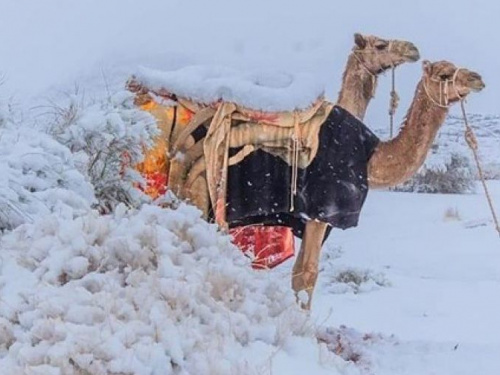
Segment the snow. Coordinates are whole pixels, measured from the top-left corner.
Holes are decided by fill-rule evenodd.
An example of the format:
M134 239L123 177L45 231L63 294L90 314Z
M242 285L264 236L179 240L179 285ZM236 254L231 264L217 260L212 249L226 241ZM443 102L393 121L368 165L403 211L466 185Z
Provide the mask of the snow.
M266 111L281 111L307 108L319 97L323 95L325 90L324 83L312 74L303 73L290 74L278 71L268 71L262 70L246 71L220 66L213 66L199 65L197 66L189 66L173 71L165 71L143 68L139 69L135 75L138 81L144 84L149 88L155 90L165 89L179 96L191 99L203 103L210 104L220 100L237 103L246 107Z
M498 241L483 195L431 195L385 192L371 192L359 228L347 231L335 231L325 245L318 289L314 297L312 314L308 315L298 309L289 287L291 261L273 271L253 271L248 262L217 228L204 222L194 207L177 202L169 209L145 205L141 210L128 210L121 205L112 215L89 214L72 219L51 215L32 224L27 224L2 237L0 264L0 366L13 375L29 368L31 373L73 373L78 367L96 374L118 372L141 374L180 373L255 374L259 373L298 374L314 369L314 374L471 374L497 375L500 368L496 355L500 349L499 303L496 297L500 291L500 255ZM500 200L500 183L492 183L493 199ZM459 214L451 220L447 212L451 206ZM388 206L392 215L379 216Z
M370 192L358 229L334 232L324 246L319 279L311 313L301 312L290 289L291 260L273 271L255 271L224 234L202 220L199 211L169 196L156 204L131 209L119 204L111 213L103 216L92 210L100 180L91 185L92 178L87 171L89 157L119 139L123 147L134 150L155 134L149 118L130 107L130 95L121 91L84 105L71 96L69 108L78 108L71 122L40 120L36 129L5 110L0 160L3 171L0 192L8 202L18 202L26 216L7 211L6 231L0 238L0 368L10 374L104 374L115 373L152 374L301 374L305 373L354 375L377 374L497 374L500 370L500 327L499 323L500 257L498 241L482 190L466 195L418 195L389 192ZM495 146L497 117L473 115L474 122L489 170L499 156ZM463 146L451 139L458 136L461 124L451 117L444 128L452 135L441 137L434 158L446 160L448 150L463 152ZM490 180L494 201L500 202L500 183ZM114 168L110 176L116 181L120 169ZM95 150L81 150L90 144Z
M138 211L118 207L113 215L102 216L92 213L70 220L52 214L33 224L23 226L3 237L0 270L0 283L2 294L0 305L1 326L4 333L0 349L0 367L9 374L20 373L25 367L37 371L71 374L80 370L96 374L119 373L150 374L181 373L254 374L253 366L246 370L251 359L249 355L259 347L261 361L290 345L314 345L314 337L306 315L297 306L288 285L254 272L246 259L214 225L209 225L200 218L200 212L193 207L182 204L175 210L146 205Z
M497 374L500 370L500 362L496 354L500 351L500 304L498 298L500 290L500 240L494 228L484 194L470 195L433 195L384 192L370 192L357 233L334 232L326 245L326 253L334 255L323 259L322 286L315 301L316 307L313 313L316 319L334 327L342 325L354 328L356 334L380 333L387 337L375 343L363 343L360 349L362 357L370 363L368 373L381 374ZM381 274L388 283L381 287L356 292L347 288L341 293L332 289L332 276L349 267ZM500 201L500 183L489 182L497 208ZM451 206L459 215L450 221L447 213ZM352 336L348 341L359 347L359 340ZM390 209L390 216L380 214Z
M51 212L58 212L62 215L77 216L85 212L90 208L90 204L94 199L93 188L81 173L76 170L74 158L69 150L48 135L33 128L21 127L17 124L6 121L5 125L1 127L0 152L0 229L10 229L37 217L46 215Z
M202 220L198 211L171 198L138 208L103 203L114 212L102 216L92 209L100 202L99 183L116 182L127 191L139 178L126 171L127 186L123 187L116 157L107 180L88 172L89 158L115 138L122 141L115 156L128 146L138 162L140 143L148 143L155 132L146 115L130 108L131 96L123 92L125 80L133 74L154 87L166 87L205 103L223 99L264 110L304 108L323 92L334 102L354 31L413 40L430 60L447 59L483 73L489 88L473 98L467 108L474 112L494 112L498 97L497 55L491 30L497 23L497 4L417 2L391 5L392 18L380 4L342 5L322 0L233 3L229 1L187 2L148 0L140 5L124 0L73 2L6 1L0 16L0 134L0 374L167 374L406 375L496 375L500 373L500 275L500 246L480 185L474 194L458 195L370 192L357 229L333 232L323 249L319 280L310 314L299 310L289 287L293 259L271 271L255 271L224 234ZM479 139L481 158L490 177L499 179L499 115L471 113L470 119ZM425 167L441 168L454 152L470 156L462 137L463 122L452 113L439 136ZM385 138L389 80L383 77L365 122ZM421 70L415 65L398 68L397 82L402 108L408 107ZM81 94L69 97L79 114L66 123L45 115L48 99L51 109L67 109L68 89L74 82ZM500 210L500 184L490 180L495 207ZM131 201L137 207L143 197L138 193ZM436 14L448 15L434 23Z

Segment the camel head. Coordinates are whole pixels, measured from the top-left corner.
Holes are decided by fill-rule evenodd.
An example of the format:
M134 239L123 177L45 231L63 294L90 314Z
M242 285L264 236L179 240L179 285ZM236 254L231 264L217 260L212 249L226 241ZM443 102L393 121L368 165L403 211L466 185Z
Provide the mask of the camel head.
M395 67L407 62L416 62L420 57L419 51L413 43L399 40L389 40L370 35L364 35L357 33L354 36L355 45L353 48L353 52L359 61L374 75L382 73L390 68Z
M479 74L464 68L460 68L447 61L440 61L432 63L426 60L423 63L423 76L422 81L427 94L432 101L441 106L447 106L452 103L456 102L465 97L472 92L480 92L485 86L484 82Z

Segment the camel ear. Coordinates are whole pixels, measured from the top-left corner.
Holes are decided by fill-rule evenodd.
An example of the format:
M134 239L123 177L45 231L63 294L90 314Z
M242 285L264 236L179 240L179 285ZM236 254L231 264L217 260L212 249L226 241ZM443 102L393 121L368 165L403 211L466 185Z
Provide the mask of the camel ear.
M367 43L366 40L363 35L359 33L355 33L354 35L354 39L355 43L360 49L364 49L365 48Z
M428 60L424 60L422 63L423 70L426 74L431 75L432 73L432 67L433 69L432 63Z

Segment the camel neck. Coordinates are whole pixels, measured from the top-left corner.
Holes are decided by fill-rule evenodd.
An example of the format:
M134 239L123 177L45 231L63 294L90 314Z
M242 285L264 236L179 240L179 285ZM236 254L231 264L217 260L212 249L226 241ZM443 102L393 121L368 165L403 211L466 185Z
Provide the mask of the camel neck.
M418 85L415 94L414 99L408 111L399 133L391 142L399 144L403 144L418 150L418 163L422 164L428 150L431 146L439 129L444 122L448 113L448 108L439 106L433 101L429 97L425 90L422 80Z
M369 72L367 68L363 66L359 59L352 52L349 56L343 77L342 84L337 103L338 105L348 111L359 119L363 120L369 103L373 96L376 88L377 80L377 76Z
M439 129L445 121L449 109L437 105L428 97L421 81L417 87L413 101L398 135L394 138L386 142L381 142L369 163L369 181L371 187L385 187L394 186L407 180L421 167L434 140Z

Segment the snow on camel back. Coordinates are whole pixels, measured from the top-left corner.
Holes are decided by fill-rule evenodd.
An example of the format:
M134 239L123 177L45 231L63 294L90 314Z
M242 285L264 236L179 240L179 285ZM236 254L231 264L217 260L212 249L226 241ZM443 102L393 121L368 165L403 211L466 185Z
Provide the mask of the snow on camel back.
M323 96L324 90L324 84L311 75L305 73L292 75L287 73L254 71L245 72L225 67L211 66L189 66L178 70L170 71L162 71L146 68L139 68L135 75L135 79L153 92L161 92L165 90L178 96L200 104L209 105L222 101L234 103L244 107L266 112L272 112L291 111L309 108L318 98Z
M155 199L165 192L167 188L179 196L190 201L204 212L207 219L212 208L217 223L226 229L231 224L226 222L226 195L229 166L238 163L255 150L261 149L281 158L294 169L307 167L317 153L319 129L333 106L323 100L323 86L306 74L292 76L287 74L254 72L246 73L224 67L191 66L175 71L161 71L142 68L128 82L128 89L136 93L136 104L157 117L160 134L153 148L145 151L145 161L137 167L147 180L146 192ZM294 248L293 236L289 227L268 227L252 225L230 229L236 244L254 259L253 266L257 268L273 267L292 256ZM282 184L291 188L297 184L293 179Z

